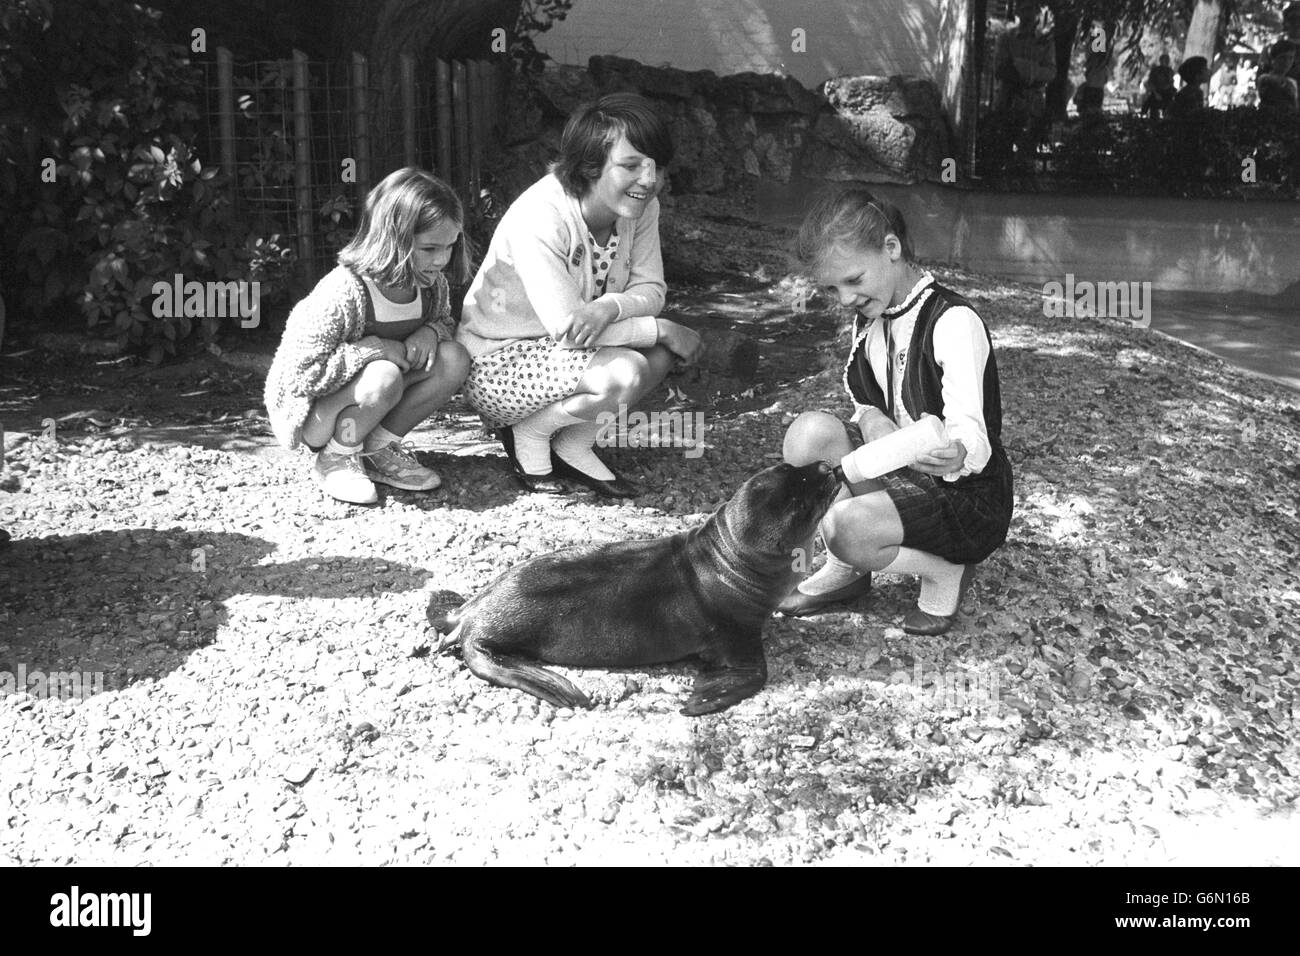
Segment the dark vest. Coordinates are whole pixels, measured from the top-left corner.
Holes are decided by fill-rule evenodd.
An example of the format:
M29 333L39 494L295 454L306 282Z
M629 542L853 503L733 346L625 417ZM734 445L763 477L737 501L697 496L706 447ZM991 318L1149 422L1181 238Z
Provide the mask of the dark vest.
M933 331L937 321L950 307L971 305L961 295L932 282L929 296L918 314L909 346L902 386L902 398L905 409L914 420L927 413L943 417L942 381L943 370L934 357ZM991 340L985 326L990 351L983 378L983 413L992 453L988 464L979 476L967 476L959 482L983 476L991 477L1007 466L1005 454L1000 441L1002 420L999 378ZM873 406L889 417L889 403L870 366L867 355L867 336L863 336L851 355L845 370L845 381L853 398L860 404ZM855 342L864 329L861 316L855 319L853 332Z

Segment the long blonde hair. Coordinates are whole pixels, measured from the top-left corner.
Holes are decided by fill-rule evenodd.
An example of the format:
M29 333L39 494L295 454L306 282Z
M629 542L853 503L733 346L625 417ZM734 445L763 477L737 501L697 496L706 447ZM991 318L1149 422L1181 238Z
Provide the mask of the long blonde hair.
M393 171L371 190L366 198L357 233L339 253L338 263L386 285L408 288L416 285L416 275L413 262L416 235L449 221L461 230L445 272L451 285L465 285L472 277L472 249L463 229L464 217L463 205L453 189L431 173L413 166Z

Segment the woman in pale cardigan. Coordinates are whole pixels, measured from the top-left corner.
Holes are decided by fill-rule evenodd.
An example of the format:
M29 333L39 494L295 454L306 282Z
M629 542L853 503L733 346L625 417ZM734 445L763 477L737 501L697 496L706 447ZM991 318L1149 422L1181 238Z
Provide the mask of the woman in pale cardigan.
M568 121L552 171L523 193L503 216L465 298L457 339L474 360L463 394L502 441L517 479L527 490L558 490L557 477L575 481L607 497L635 497L637 490L603 463L594 450L598 415L632 405L661 382L677 359L693 363L701 349L698 333L658 316L666 296L658 229L660 191L673 148L666 126L642 97L623 92L578 109Z

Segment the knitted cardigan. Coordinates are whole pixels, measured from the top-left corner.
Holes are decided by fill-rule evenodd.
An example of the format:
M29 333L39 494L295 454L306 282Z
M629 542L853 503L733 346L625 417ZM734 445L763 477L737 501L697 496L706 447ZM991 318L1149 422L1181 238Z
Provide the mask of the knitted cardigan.
M361 278L341 264L321 279L310 293L293 307L266 380L265 400L274 434L283 447L294 449L301 443L301 432L314 400L336 392L358 375L368 363L384 358L382 337L363 334L368 318L373 316L373 304ZM447 281L441 274L430 293L423 292L425 325L435 330L441 343L454 338Z

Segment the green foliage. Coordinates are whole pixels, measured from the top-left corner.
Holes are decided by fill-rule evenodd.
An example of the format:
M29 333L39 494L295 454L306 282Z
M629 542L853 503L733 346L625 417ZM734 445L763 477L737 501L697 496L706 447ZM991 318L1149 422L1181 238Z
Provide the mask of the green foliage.
M1247 108L1227 110L1201 109L1183 117L1156 119L1131 114L1072 124L1051 141L1045 170L1012 159L1008 146L1016 136L1006 116L991 115L981 122L977 163L987 187L1027 191L1050 191L1213 198L1300 198L1300 127L1293 114ZM1243 182L1244 160L1253 160L1250 176Z
M534 35L550 29L556 21L564 20L573 5L573 0L523 0L510 51L517 70L521 73L527 75L540 73L549 57L537 49L533 40Z
M1145 66L1140 45L1145 35L1175 40L1180 49L1192 16L1195 0L1048 0L1058 19L1077 19L1081 39L1086 36L1093 20L1106 24L1109 33L1122 39L1117 51L1131 68ZM1219 50L1229 49L1233 43L1243 43L1258 51L1282 33L1281 11L1284 4L1275 0L1220 0L1223 22L1218 45Z
M1204 109L1183 117L1155 121L1138 116L1109 117L1102 123L1080 124L1053 152L1054 174L1073 183L1090 183L1096 191L1152 195L1231 198L1266 197L1295 198L1300 195L1300 128L1292 118L1250 108L1223 111ZM1253 182L1243 182L1243 159L1254 159Z
M7 287L21 289L20 302L30 315L45 315L74 300L92 328L110 326L120 342L141 347L156 362L195 330L189 318L152 315L152 284L181 274L189 281L263 280L262 300L285 284L289 257L277 237L251 234L236 225L227 196L228 175L203 162L198 153L197 107L202 95L202 76L184 47L162 40L158 12L123 0L8 0L0 16L0 35L15 57L5 59L4 77L9 94L0 195ZM197 327L209 341L218 331L219 319L206 316ZM47 156L55 161L56 181L47 183L40 174Z

